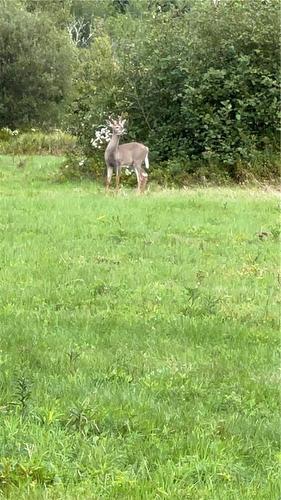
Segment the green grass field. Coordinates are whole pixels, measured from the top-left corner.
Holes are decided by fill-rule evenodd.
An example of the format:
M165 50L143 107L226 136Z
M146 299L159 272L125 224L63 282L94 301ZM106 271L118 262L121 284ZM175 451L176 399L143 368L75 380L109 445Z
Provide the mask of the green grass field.
M235 188L215 188L151 192L139 198L130 189L106 198L102 189L91 183L53 183L48 176L61 161L51 157L28 158L24 168L17 168L18 158L0 157L0 324L1 328L0 375L0 490L4 498L53 499L279 499L280 425L279 291L281 279L279 265L280 201L275 191Z

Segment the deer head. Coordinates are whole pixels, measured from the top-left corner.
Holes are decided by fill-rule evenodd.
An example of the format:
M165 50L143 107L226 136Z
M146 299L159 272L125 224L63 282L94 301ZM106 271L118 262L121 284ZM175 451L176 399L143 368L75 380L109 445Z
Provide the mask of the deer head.
M122 119L122 117L118 117L117 121L111 118L108 121L107 119L107 124L111 129L113 134L115 134L118 136L123 136L126 131L125 129L126 119Z

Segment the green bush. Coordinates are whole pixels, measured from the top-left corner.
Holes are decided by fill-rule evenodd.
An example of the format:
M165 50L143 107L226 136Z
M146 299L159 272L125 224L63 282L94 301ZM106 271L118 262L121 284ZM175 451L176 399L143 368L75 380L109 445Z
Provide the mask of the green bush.
M95 155L95 157L87 157L83 154L83 150L77 146L75 150L68 154L66 160L62 165L59 172L58 177L58 181L71 180L81 180L87 178L101 181L104 177L105 173L105 165L104 160L102 155Z

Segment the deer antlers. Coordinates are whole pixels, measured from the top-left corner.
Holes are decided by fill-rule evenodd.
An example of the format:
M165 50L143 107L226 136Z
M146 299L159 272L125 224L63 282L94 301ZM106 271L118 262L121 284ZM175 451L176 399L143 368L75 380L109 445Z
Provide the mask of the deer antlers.
M116 121L115 119L114 119L110 116L108 120L106 121L107 125L111 127L111 128L119 126L125 127L124 126L126 122L126 119L122 119L122 116L119 116Z

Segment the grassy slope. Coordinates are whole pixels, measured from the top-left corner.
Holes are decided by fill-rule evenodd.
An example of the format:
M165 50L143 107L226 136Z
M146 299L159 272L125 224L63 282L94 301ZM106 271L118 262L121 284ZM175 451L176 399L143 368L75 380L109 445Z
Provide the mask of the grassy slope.
M277 499L280 491L277 484L279 452L278 357L278 220L280 208L275 194L239 189L200 189L187 192L161 192L138 198L131 192L119 197L107 197L91 184L52 184L46 180L47 173L55 167L57 160L49 157L28 160L25 170L17 169L10 158L0 159L0 263L1 384L0 403L0 447L1 451L0 484L9 498L104 498ZM260 231L272 231L263 240L255 234Z

